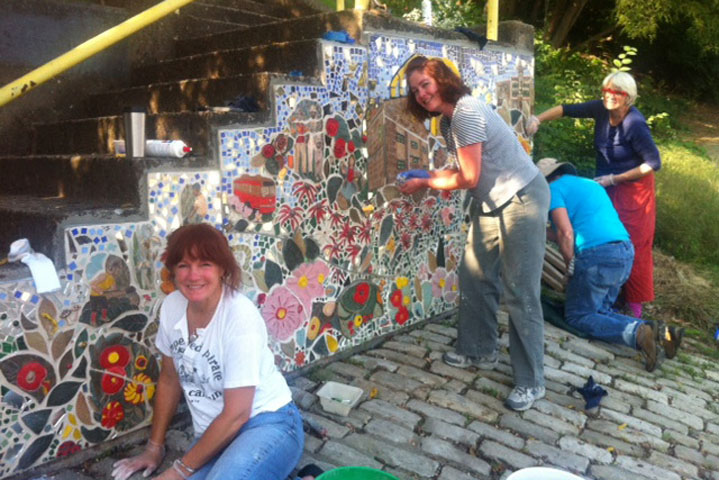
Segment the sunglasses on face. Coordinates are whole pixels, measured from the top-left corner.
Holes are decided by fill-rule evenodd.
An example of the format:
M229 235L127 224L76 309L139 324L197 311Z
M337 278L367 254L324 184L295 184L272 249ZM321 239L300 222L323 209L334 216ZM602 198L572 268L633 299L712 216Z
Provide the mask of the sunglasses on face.
M623 91L615 90L607 88L603 88L602 90L602 94L607 95L607 94L617 96L624 97L628 96L628 93Z

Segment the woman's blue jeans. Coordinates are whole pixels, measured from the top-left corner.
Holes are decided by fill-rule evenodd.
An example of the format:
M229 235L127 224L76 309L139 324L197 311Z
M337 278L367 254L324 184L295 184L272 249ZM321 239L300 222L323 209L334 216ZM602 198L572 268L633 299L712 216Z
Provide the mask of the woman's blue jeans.
M565 319L573 327L596 339L612 343L620 343L636 349L636 329L643 323L635 318L617 313L612 308L622 286L628 279L631 271L634 257L634 249L630 241L609 243L586 249L575 255L574 273L568 282L565 307Z
M303 452L304 438L301 415L295 404L292 402L274 412L264 412L250 419L241 429L233 441L216 457L191 476L191 480L285 480L295 467Z

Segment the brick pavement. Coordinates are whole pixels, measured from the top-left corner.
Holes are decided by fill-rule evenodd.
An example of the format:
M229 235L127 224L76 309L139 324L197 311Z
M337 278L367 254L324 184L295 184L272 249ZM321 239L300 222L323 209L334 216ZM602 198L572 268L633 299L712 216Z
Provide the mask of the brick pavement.
M387 470L401 479L441 480L504 479L513 471L530 466L556 466L592 480L677 480L684 479L719 480L719 371L713 363L692 352L664 362L656 372L648 375L637 352L627 348L582 340L548 324L545 333L547 396L523 414L509 411L501 403L513 384L507 348L506 318L502 319L500 364L495 371L450 368L441 361L442 353L452 348L457 332L450 322L425 324L414 330L396 336L373 349L333 363L290 381L295 400L308 420L327 431L325 439L308 433L301 465L312 462L326 469L346 465L360 465ZM366 392L361 402L346 418L324 412L315 393L326 379L360 386ZM110 465L121 455L111 452L76 467L34 479L77 480L109 478ZM599 408L585 412L583 399L569 390L582 385L590 375L609 392ZM186 448L191 438L188 428L172 430L168 437L169 453L166 464Z

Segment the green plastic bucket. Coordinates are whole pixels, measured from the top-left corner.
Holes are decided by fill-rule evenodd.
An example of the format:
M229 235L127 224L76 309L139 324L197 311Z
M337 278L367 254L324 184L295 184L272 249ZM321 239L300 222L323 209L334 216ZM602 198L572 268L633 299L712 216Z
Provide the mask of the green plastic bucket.
M396 477L386 472L366 467L342 467L330 470L320 475L316 480L400 480Z

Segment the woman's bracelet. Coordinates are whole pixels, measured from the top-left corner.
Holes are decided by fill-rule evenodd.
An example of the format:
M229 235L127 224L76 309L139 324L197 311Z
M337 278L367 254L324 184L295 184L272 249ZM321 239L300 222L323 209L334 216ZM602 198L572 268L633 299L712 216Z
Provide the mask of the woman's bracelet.
M173 469L178 472L181 477L185 480L189 478L191 474L187 474L182 468L180 465L183 463L178 459L177 459L173 462L172 467Z
M610 185L616 185L615 181L615 177L613 173L612 175L610 172L609 177L609 181Z
M173 463L173 468L179 472L183 477L185 479L189 478L193 474L195 473L195 469L188 466L183 462L181 458L176 458ZM189 474L185 473L189 471Z
M162 444L155 442L151 439L148 439L148 447L152 447L156 449L161 450L163 453L164 455L165 448L164 444Z

